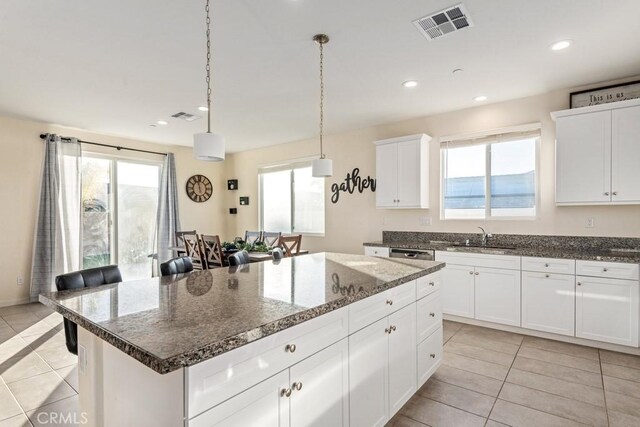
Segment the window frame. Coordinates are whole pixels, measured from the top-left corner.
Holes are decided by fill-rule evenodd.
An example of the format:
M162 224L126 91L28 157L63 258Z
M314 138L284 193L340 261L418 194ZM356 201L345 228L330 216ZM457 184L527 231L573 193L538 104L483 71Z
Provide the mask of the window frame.
M540 148L542 140L542 131L541 124L537 123L532 124L482 132L460 136L444 137L440 139L440 221L531 221L538 220L540 216ZM517 216L495 216L491 215L491 145L501 143L500 137L504 137L510 134L522 133L531 133L537 132L537 136L531 135L523 135L521 140L531 139L535 138L534 158L535 168L534 188L535 192L535 215ZM444 144L450 142L454 142L470 141L476 139L486 139L486 142L477 142L485 147L485 202L484 217L480 218L447 218L445 215L445 193L444 189L445 177L446 148ZM513 142L519 139L511 137Z
M324 222L324 230L321 232L297 232L294 227L295 221L295 194L294 169L299 169L312 167L313 158L307 159L299 159L288 162L269 165L263 165L258 167L258 192L259 206L258 211L259 221L259 226L260 230L269 231L264 229L264 206L263 175L270 172L286 171L290 171L290 186L291 208L291 231L288 232L282 231L283 234L298 234L311 237L324 237L326 232L326 183L323 182L323 207L322 211Z

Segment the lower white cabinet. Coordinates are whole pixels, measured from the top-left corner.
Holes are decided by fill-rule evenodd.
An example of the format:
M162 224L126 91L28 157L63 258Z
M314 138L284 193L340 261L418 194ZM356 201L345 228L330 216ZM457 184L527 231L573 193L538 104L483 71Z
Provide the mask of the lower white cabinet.
M416 303L412 304L362 329L349 337L350 419L350 426L383 426L417 390L416 329Z
M515 326L520 326L520 299L521 295L520 276L520 270L510 270L479 267L475 267L475 319Z
M390 253L390 249L388 247L370 246L364 246L364 255L367 256L388 257L389 257Z
M440 365L442 360L443 352L443 328L441 326L426 339L418 345L417 351L418 373L418 382L417 387L420 388L433 374Z
M277 427L290 426L349 426L349 412L348 339L343 339L286 370L256 385L189 421L189 427L222 426L229 427L264 426Z
M464 317L474 318L475 314L474 302L475 298L474 289L474 268L467 266L448 264L442 271L443 284L442 307L443 313Z
M576 276L576 337L630 346L638 347L639 299L639 285L637 281L596 277Z
M571 275L522 271L522 327L524 328L571 336L575 335L575 277Z

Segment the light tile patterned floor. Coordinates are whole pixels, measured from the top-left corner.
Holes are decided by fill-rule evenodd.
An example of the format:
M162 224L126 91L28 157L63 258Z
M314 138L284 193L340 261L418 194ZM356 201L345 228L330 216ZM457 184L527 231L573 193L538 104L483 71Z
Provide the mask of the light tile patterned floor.
M474 426L487 427L514 426L549 427L562 426L640 426L640 357L467 325L445 321L444 330L445 349L442 365L434 375L401 410L388 426L401 427L448 426L455 427Z
M74 420L81 420L77 413L78 404L77 387L77 357L69 353L66 348L61 316L41 304L37 303L24 305L0 308L0 427L54 425L58 426L75 425ZM60 415L72 423L60 422Z
M628 355L445 321L444 331L445 351L442 366L388 425L398 427L533 426L640 426L640 357ZM73 414L77 420L77 358L66 351L61 316L40 304L0 308L0 427L54 425L46 422L51 414ZM77 424L55 423L60 426Z

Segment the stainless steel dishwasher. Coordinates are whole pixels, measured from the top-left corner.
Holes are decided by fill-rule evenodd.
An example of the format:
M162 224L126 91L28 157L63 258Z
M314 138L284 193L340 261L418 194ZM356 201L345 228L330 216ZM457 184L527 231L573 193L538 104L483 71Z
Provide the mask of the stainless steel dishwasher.
M434 251L432 250L411 249L395 248L391 247L390 250L390 257L396 258L418 259L423 260L435 260Z

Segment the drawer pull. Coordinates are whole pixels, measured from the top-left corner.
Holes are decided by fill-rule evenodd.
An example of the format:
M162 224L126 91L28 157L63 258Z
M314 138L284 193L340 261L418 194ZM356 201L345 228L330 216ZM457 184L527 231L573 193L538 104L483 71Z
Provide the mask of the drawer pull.
M583 284L581 282L577 282L577 286L581 286Z
M475 272L475 275L479 275L480 273L479 272Z
M391 331L395 331L396 330L396 326L395 325L391 325L393 326L390 326Z
M608 268L603 268L603 272L607 272L608 270Z
M608 192L604 192L604 196L609 196L610 193Z
M475 273L473 271L469 271L469 274L472 275Z
M551 276L549 274L545 274L545 277L548 278Z
M617 192L613 192L612 194L613 196L617 196L619 194Z
M546 267L549 267L549 264L547 263L546 262L544 266Z
M281 397L290 397L292 392L291 388L281 389Z
M428 285L433 287L434 285L435 287L435 283L431 281L431 282L428 283Z
M386 334L390 334L391 333L391 329L389 328L385 328L385 332Z
M429 314L430 317L435 317L435 313L432 312L430 313Z
M389 306L393 305L393 301L391 300L386 300L386 304L391 305Z
M285 351L287 351L291 353L293 353L295 352L297 347L296 346L295 344L287 344L285 348Z
M292 385L292 389L295 390L300 391L302 388L302 382L294 382Z
M430 354L430 358L435 359L436 358L436 354L432 353Z

